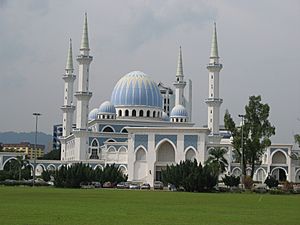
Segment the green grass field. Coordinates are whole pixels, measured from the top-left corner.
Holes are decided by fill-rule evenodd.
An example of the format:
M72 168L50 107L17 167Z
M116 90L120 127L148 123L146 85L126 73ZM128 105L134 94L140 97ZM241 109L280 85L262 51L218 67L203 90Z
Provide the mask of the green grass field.
M91 190L69 189L62 189L38 187L33 188L29 187L0 187L0 225L30 225L39 224L43 225L66 224L74 225L115 224L136 224L140 225L149 224L168 224L172 225L183 224L214 224L218 225L227 224L233 225L238 224L264 224L277 225L300 224L300 195L239 194L221 193L191 193L156 191L116 190L93 189Z

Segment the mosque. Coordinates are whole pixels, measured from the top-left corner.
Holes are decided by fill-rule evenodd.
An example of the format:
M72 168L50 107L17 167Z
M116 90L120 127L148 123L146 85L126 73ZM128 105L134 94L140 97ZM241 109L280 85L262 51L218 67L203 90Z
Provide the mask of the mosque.
M213 30L209 62L207 66L208 74L208 97L204 100L207 105L207 127L196 127L192 121L192 82L184 77L182 54L181 48L179 49L177 69L172 88L153 81L151 77L140 71L132 71L121 77L113 89L110 99L100 104L99 108L89 109L89 103L93 93L89 90L89 68L93 58L90 54L87 15L85 15L80 51L76 59L79 65L78 77L74 73L72 47L71 39L68 54L64 77L64 103L61 108L63 113L62 134L60 138L61 146L61 160L56 162L37 161L37 170L54 169L63 164L70 164L78 162L88 163L94 168L98 167L102 168L108 164L114 164L120 168L123 173L128 175L128 181L147 182L152 186L155 180L161 180L161 172L167 165L176 164L183 160L191 160L195 159L203 164L209 156L210 149L217 147L224 148L228 151L225 156L229 162L226 174L241 175L240 163L236 162L230 136L220 129L220 107L223 101L220 97L219 88L219 78L222 67L218 52L216 24ZM286 144L274 144L268 147L261 160L261 164L254 169L254 180L263 182L268 174L272 174L276 179L300 182L300 163L289 156L298 156L299 152L292 150L292 145ZM9 157L5 158L1 157L2 169ZM78 83L76 92L74 93L73 83L77 79ZM74 95L77 101L76 107L73 100ZM246 172L251 173L250 166ZM76 110L76 118L73 117Z
M157 84L151 77L140 71L132 71L121 77L112 91L111 98L104 102L97 108L90 110L88 105L93 93L89 91L89 68L93 58L89 53L90 49L89 45L87 16L85 14L83 31L80 49L80 53L76 58L79 65L78 78L78 90L73 94L73 84L75 80L71 41L69 48L64 78L64 104L61 108L63 112L63 134L61 138L61 161L65 163L86 162L94 167L103 167L107 164L116 164L124 173L128 174L128 180L133 181L146 182L152 185L154 181L161 179L161 171L168 165L178 163L183 160L191 160L195 159L203 164L208 157L210 148L219 147L227 149L226 156L230 163L226 172L240 175L239 163L235 163L234 152L230 140L220 129L220 107L222 103L219 92L219 78L222 66L219 60L216 25L213 30L209 62L207 66L208 72L208 82L209 92L205 102L207 106L207 127L195 127L192 121L192 82L186 79L183 72L183 64L181 47L179 51L176 76L174 77L173 88L166 87L162 83ZM300 167L290 156L298 152L292 152L292 145L271 145L262 158L262 164L256 168L254 179L262 182L269 173L281 180L300 181ZM76 111L76 128L72 128L75 109ZM77 100L77 106L73 106L73 95ZM247 167L247 173L251 173L251 169Z

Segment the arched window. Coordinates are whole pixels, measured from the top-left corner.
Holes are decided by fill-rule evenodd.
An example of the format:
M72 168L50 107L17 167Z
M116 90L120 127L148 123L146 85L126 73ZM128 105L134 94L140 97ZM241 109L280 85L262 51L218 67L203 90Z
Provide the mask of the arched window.
M119 115L121 118L122 114L122 110L119 110Z
M136 117L136 110L132 110L132 116L135 117Z
M182 119L181 117L180 122L183 122L183 118Z
M153 111L153 118L157 117L156 116L156 111Z
M142 117L143 117L143 113L144 115L143 110L140 110L139 112L139 116Z
M125 128L124 127L121 131L121 133L128 133L127 129Z
M146 159L146 153L144 149L142 148L141 148L137 150L136 155L136 161L145 161Z
M150 117L150 110L147 110L147 117Z
M92 147L98 147L98 144L96 140L93 140L92 145Z
M109 140L106 141L108 142L117 142L113 139L109 139Z
M129 116L129 111L127 110L125 110L125 116Z
M110 127L108 126L104 128L103 131L104 132L114 132L114 130Z

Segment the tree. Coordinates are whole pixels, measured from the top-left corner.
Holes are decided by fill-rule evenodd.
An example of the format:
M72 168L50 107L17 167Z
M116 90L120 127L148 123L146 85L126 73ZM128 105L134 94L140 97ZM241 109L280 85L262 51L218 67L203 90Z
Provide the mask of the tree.
M296 134L295 136L294 134L294 138L296 145L297 143L299 147L300 145L300 134Z
M29 161L25 158L24 158L21 156L17 156L16 159L18 163L19 179L20 181L22 177L22 169L24 169L29 165Z
M55 149L46 154L42 157L39 159L52 160L60 160L61 154L60 150Z
M246 175L246 165L250 164L252 169L251 172L251 178L253 178L255 166L257 164L261 164L260 159L266 148L271 145L270 137L275 134L275 127L271 125L268 119L269 117L270 108L268 104L261 103L261 96L250 96L248 105L245 106L245 111L243 129L243 150L244 152L243 165L242 165L244 174L242 175ZM225 112L224 120L225 128L231 132L233 139L232 143L236 153L238 159L241 159L241 147L242 129L236 126L231 116L228 111Z
M224 156L227 152L227 149L222 148L218 147L213 147L215 148L210 149L209 154L210 154L208 158L205 163L206 164L210 165L214 172L217 177L221 174L225 172L228 165L228 161L227 160Z

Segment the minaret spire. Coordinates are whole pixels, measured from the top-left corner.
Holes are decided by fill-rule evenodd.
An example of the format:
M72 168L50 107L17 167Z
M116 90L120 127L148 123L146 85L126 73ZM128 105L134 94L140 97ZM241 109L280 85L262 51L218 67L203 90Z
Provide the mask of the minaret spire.
M86 50L87 51L91 50L89 48L88 30L87 14L86 12L85 14L84 21L84 25L83 30L80 49L82 51Z
M212 59L213 58L219 58L218 51L217 35L216 24L214 21L214 28L212 37L211 48L210 58Z
M173 84L175 88L175 106L177 105L181 105L185 106L184 93L184 89L186 85L186 82L184 81L183 70L182 50L180 45L179 51L177 64L176 79L176 80Z
M176 74L177 78L179 76L183 76L183 67L182 58L182 54L181 45L179 49L178 59L177 70Z
M69 47L67 59L66 68L65 67L66 72L70 71L72 73L74 71L73 62L72 46L72 40L70 37Z

